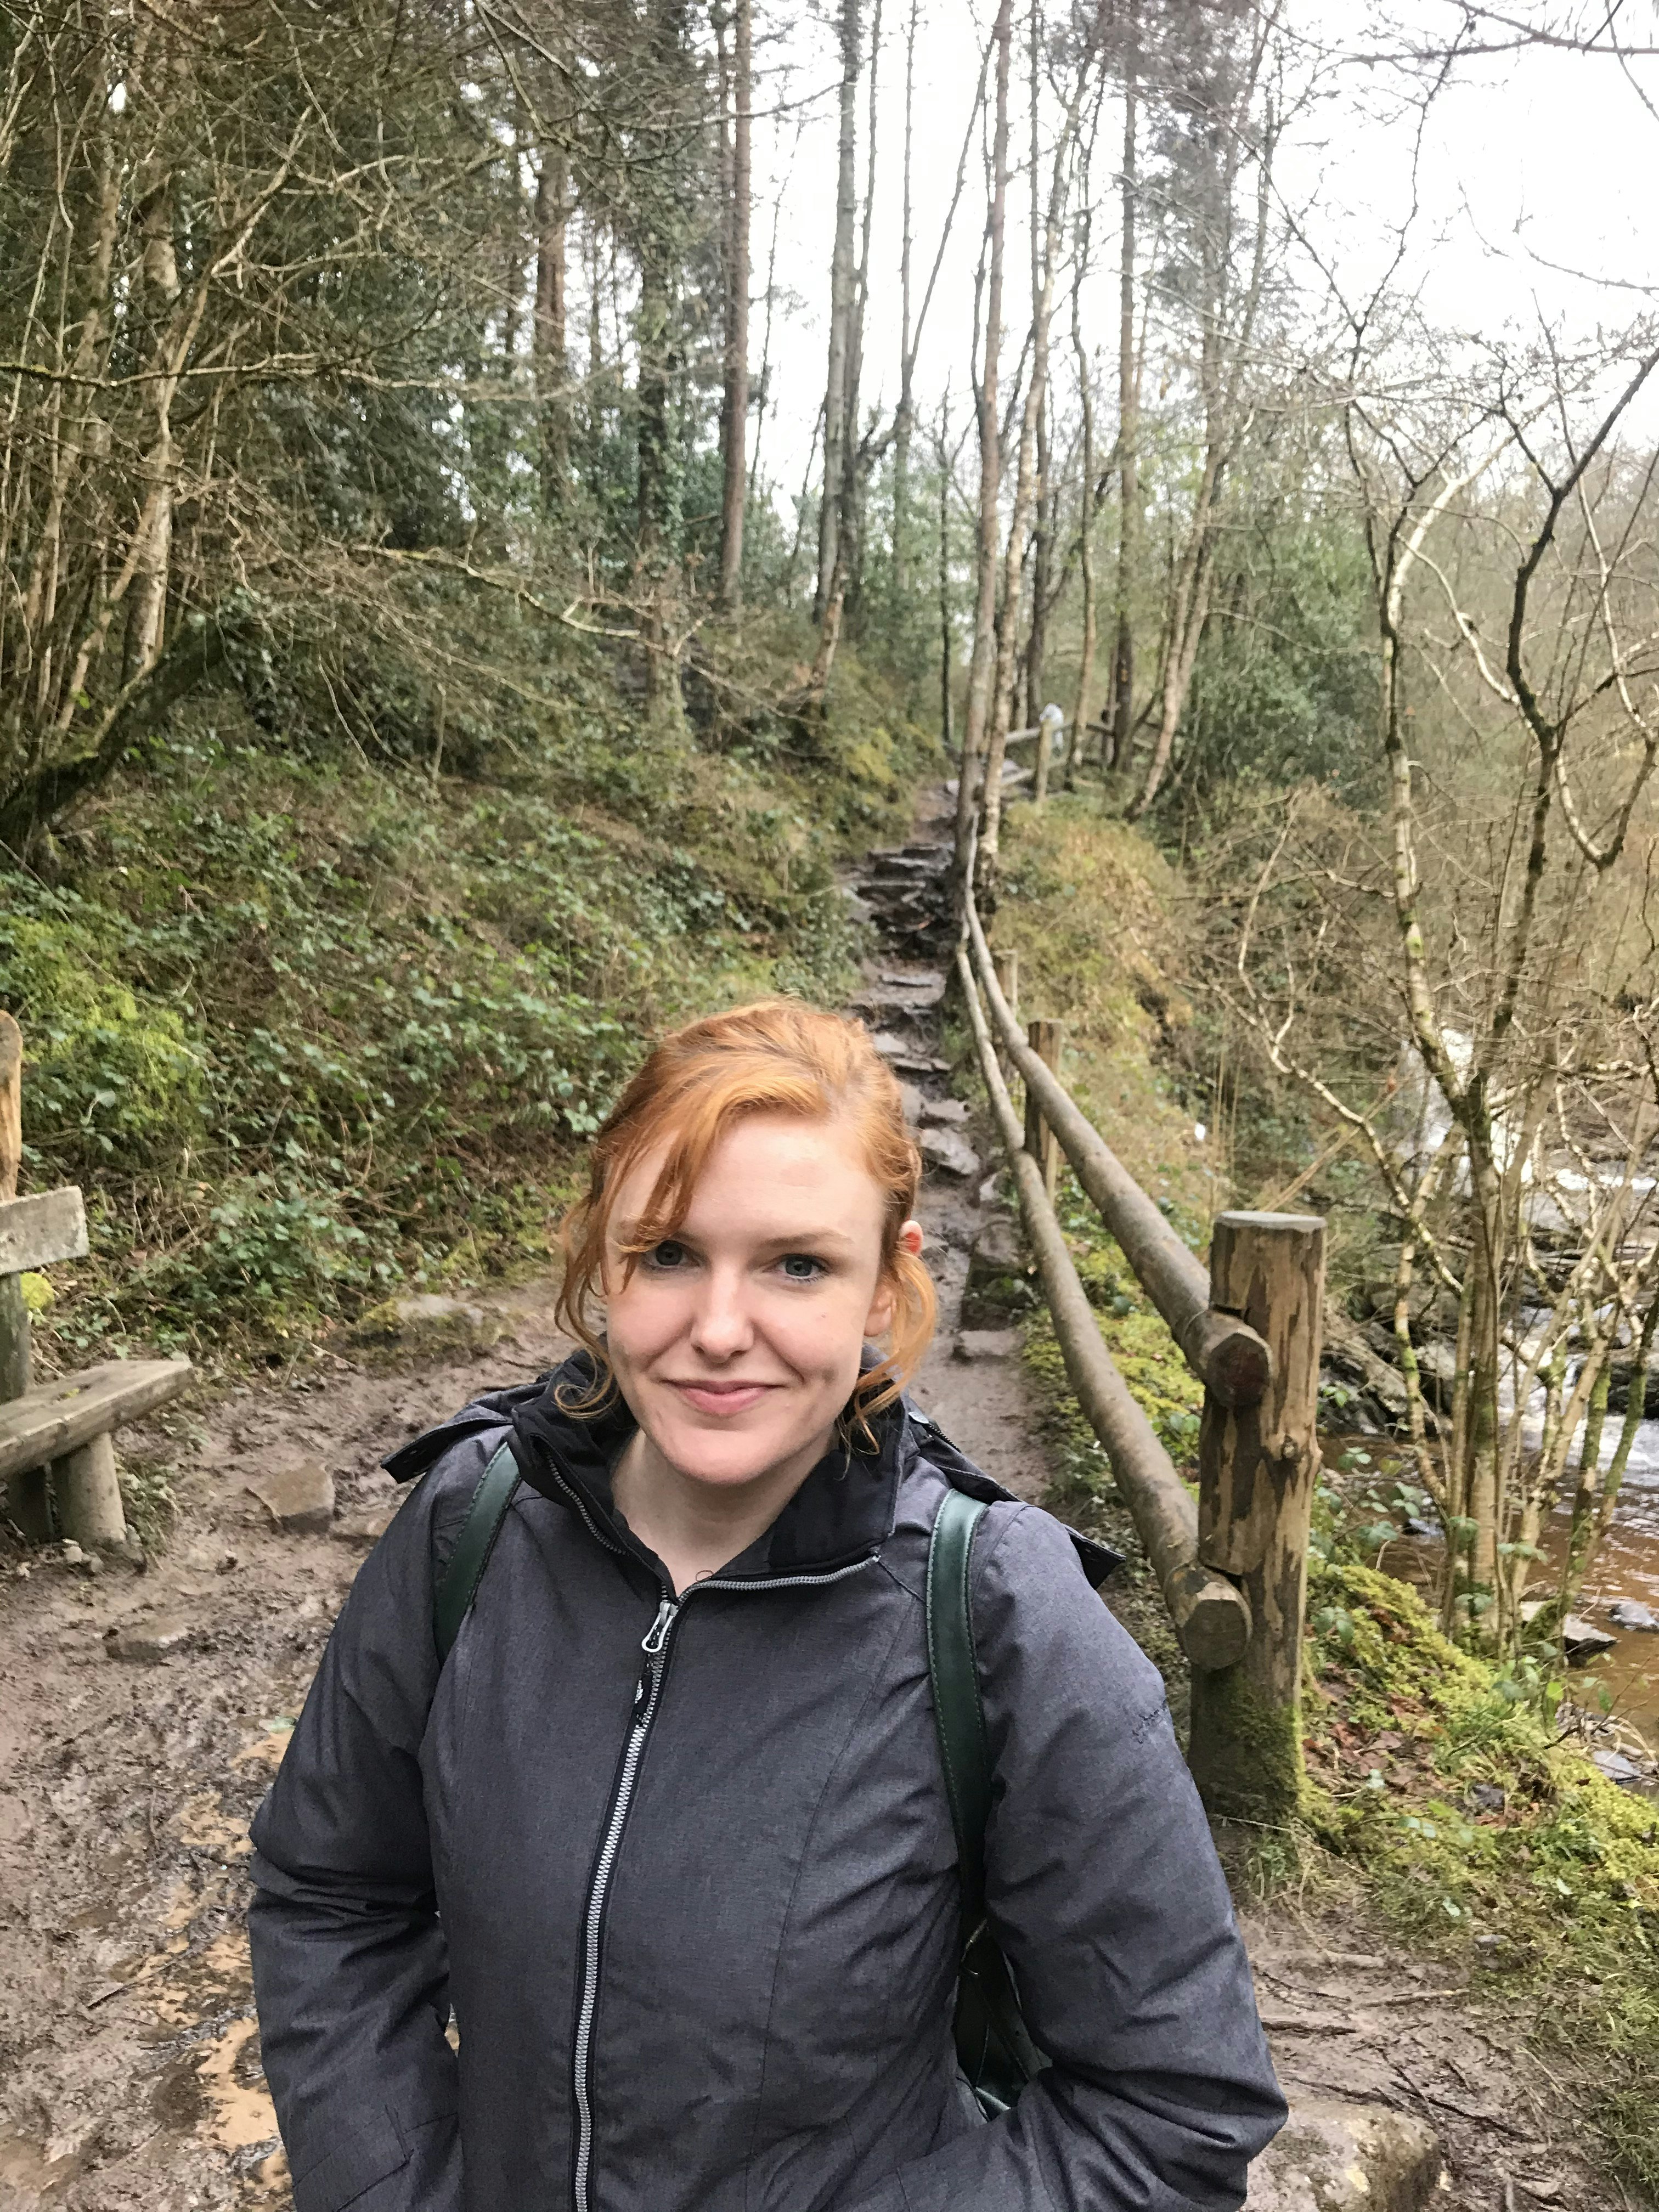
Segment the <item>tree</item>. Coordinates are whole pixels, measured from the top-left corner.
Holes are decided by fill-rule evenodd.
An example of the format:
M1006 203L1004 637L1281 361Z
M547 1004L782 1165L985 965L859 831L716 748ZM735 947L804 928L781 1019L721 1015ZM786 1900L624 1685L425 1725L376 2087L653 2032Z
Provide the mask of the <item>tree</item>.
M823 489L819 517L817 577L813 605L814 622L821 622L830 597L839 546L847 476L847 443L857 427L848 420L848 394L855 295L854 235L858 208L856 179L857 88L861 64L860 0L842 0L838 30L842 64L840 93L836 216L830 279L829 347L823 418Z
M733 49L729 75L731 126L725 234L724 301L724 378L720 434L723 483L719 598L726 610L735 609L740 596L744 522L749 489L745 451L749 393L748 344L749 341L750 202L750 113L752 96L752 0L733 0Z
M1429 392L1419 364L1394 396L1358 314L1352 378L1340 416L1370 556L1381 657L1376 730L1388 795L1374 856L1364 828L1311 795L1293 807L1257 873L1237 937L1236 1003L1277 1069L1295 1078L1364 1144L1401 1228L1392 1311L1419 1471L1452 1536L1445 1613L1485 1644L1514 1640L1543 1522L1587 1414L1564 1595L1571 1595L1602 1516L1600 1411L1613 1352L1659 1289L1652 1185L1639 1172L1659 1103L1659 1010L1650 963L1659 922L1650 873L1650 827L1632 845L1659 758L1659 721L1644 700L1659 621L1659 574L1650 551L1659 459L1619 443L1632 407L1659 368L1659 337L1644 324L1608 350L1564 362L1547 337L1531 359L1449 360ZM1431 1390L1419 1352L1422 1273L1455 1331L1452 1372ZM1313 1048L1314 1006L1334 996L1348 1033L1345 1052ZM1531 1456L1520 1412L1541 1399L1541 1432ZM1410 1080L1389 1072L1402 1035ZM1359 1043L1384 991L1369 1053Z

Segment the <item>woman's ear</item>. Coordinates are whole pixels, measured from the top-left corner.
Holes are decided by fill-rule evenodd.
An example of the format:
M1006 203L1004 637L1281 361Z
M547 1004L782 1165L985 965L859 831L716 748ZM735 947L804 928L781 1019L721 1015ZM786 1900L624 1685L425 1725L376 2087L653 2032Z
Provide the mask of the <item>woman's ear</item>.
M884 1279L878 1285L865 1324L863 1334L868 1340L878 1339L887 1332L892 1322L896 1302L895 1286ZM924 1236L920 1224L914 1219L907 1219L901 1228L897 1240L898 1249L918 1259L923 1248Z

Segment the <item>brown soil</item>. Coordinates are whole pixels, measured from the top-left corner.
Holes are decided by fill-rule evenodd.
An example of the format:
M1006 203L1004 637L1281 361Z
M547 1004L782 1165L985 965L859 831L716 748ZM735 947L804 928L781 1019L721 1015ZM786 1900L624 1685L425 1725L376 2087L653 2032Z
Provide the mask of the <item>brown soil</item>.
M289 2204L285 2164L260 2071L244 1926L247 1829L374 1522L396 1500L377 1463L386 1452L477 1392L536 1372L560 1352L544 1284L495 1300L510 1333L483 1355L380 1376L327 1352L266 1385L228 1388L124 1442L173 1466L180 1511L168 1545L143 1572L112 1566L94 1578L13 1545L0 1554L0 2212L203 2212ZM1262 2004L1287 2087L1391 2105L1427 2117L1443 2132L1451 2165L1448 2210L1543 2203L1595 2212L1631 2202L1585 2162L1572 2094L1525 2049L1519 2027L1473 2010L1443 1974L1378 1942L1347 1905L1327 1896L1246 1915ZM976 1177L929 1176L925 1220L941 1290L942 1328L916 1395L966 1451L1023 1495L1040 1496L1048 1480L1033 1395L1017 1358L953 1357L967 1250L982 1218ZM341 1515L331 1534L282 1534L244 1486L249 1478L319 1459L336 1475ZM112 1657L107 1632L179 1626L185 1640L156 1664ZM893 962L921 973L914 941Z

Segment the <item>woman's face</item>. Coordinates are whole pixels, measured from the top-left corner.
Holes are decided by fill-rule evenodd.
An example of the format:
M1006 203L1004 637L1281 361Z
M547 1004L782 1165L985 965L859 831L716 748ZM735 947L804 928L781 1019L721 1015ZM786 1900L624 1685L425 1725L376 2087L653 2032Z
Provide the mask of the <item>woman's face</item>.
M625 1282L620 1255L654 1186L662 1152L644 1158L618 1188L606 1265L608 1348L620 1389L650 1443L679 1474L721 1487L741 1485L801 1456L803 1475L823 1448L857 1378L862 1343L883 1332L891 1317L890 1297L879 1280L884 1198L848 1125L759 1114L739 1121L710 1154L676 1237L641 1256ZM903 1241L919 1250L921 1232L909 1222Z

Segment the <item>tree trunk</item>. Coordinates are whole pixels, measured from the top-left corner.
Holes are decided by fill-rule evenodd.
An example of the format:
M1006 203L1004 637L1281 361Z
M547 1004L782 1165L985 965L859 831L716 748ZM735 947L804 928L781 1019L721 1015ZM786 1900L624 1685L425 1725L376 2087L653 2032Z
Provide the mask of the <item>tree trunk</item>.
M163 170L149 178L139 227L143 240L140 288L144 313L153 335L154 427L143 471L148 520L138 554L130 606L124 682L153 665L165 644L165 611L171 558L174 496L172 412L175 380L164 373L170 321L180 292L173 239L174 198L171 171ZM164 59L158 61L152 97L158 106L165 104L168 71Z
M1046 398L1053 295L1070 168L1071 144L1092 57L1086 53L1078 63L1078 78L1054 149L1040 261L1041 283L1034 297L1031 341L1032 365L1022 412L1015 495L1003 570L1003 586L994 688L986 754L984 808L977 873L987 897L994 892L999 859L1001 811L1001 774L1014 690L1023 576L1023 555L1037 489L1037 422ZM1034 7L1033 52L1037 40ZM1037 89L1034 68L1033 99Z
M947 453L948 399L942 410L939 449L939 481L938 531L938 582L940 633L940 738L948 757L953 739L953 638L950 599L949 537L949 497L950 470Z
M1046 625L1049 595L1053 515L1046 392L1037 416L1037 487L1035 507L1036 531L1032 551L1031 615L1025 655L1025 684L1028 726L1037 723L1046 703ZM1045 800L1048 781L1048 746L1042 738L1036 744L1032 793L1034 805Z
M907 32L901 254L901 385L894 422L892 551L894 598L900 611L908 607L910 586L909 561L909 472L914 419L914 356L912 331L912 172L915 60L920 0L913 0Z
M822 622L830 590L838 552L845 481L848 425L848 386L854 288L854 228L857 216L856 157L856 93L860 57L860 0L842 0L839 32L842 57L836 210L831 270L830 338L825 392L823 489L819 518L818 568L813 611L814 622Z
M677 264L667 181L653 180L653 196L643 211L638 248L640 292L636 327L638 362L636 402L638 557L636 582L647 713L652 721L677 734L684 723L678 664L671 639L678 597L676 575L679 535L678 453L671 403L675 364L672 358L673 283ZM682 59L684 0L653 0L653 51L665 88L675 82Z
M1119 319L1119 434L1120 519L1116 580L1109 768L1126 765L1133 723L1134 667L1132 597L1139 547L1140 514L1138 481L1139 381L1135 331L1139 21L1136 0L1127 7L1124 60L1124 129L1121 189L1121 208Z
M995 641L997 570L1000 545L1000 430L997 376L1001 336L1006 193L1008 177L1009 87L1012 40L1012 0L1001 0L995 21L995 100L990 204L988 223L988 270L983 355L977 407L981 463L976 539L976 589L975 622L960 759L956 829L956 865L959 876L965 875L971 825L975 816L974 780L985 744Z
M544 513L555 515L563 503L569 465L568 371L567 352L567 254L569 207L568 166L562 149L549 143L542 149L535 207L537 260L533 365L539 420L540 493Z
M1093 539L1095 509L1094 408L1091 366L1081 329L1080 292L1088 262L1090 214L1086 177L1084 185L1072 301L1072 331L1079 376L1083 496L1079 526L1079 556L1082 605L1080 658L1075 708L1065 759L1064 782L1066 790L1074 789L1078 766L1091 708L1097 624Z
M732 158L726 229L727 249L725 277L725 351L721 444L723 481L720 602L728 612L740 603L743 540L747 485L746 431L749 401L748 365L750 241L750 118L752 88L752 0L735 0Z

